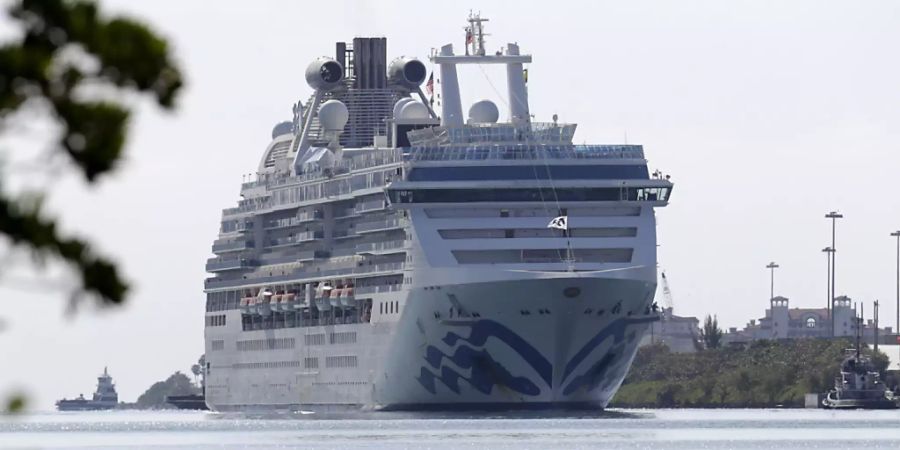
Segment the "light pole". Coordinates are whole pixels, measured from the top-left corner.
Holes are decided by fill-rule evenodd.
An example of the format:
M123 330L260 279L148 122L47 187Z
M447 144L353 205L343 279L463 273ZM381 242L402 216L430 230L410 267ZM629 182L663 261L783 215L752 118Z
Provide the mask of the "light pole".
M834 251L832 247L827 247L821 250L826 253L827 265L826 293L826 308L827 314L826 318L829 319L832 313L831 306L832 300L831 285L830 287L831 279L831 254Z
M770 269L770 302L774 297L774 271L775 269L781 267L774 262L770 262L766 267L766 268Z
M900 334L900 230L890 233L891 236L897 237L897 261L896 296L896 302L897 309L896 313L897 321L897 326L896 333Z
M832 211L825 215L826 218L832 219L832 242L830 256L831 254L831 298L829 302L833 312L833 302L836 295L835 285L836 271L836 245L835 241L836 231L836 219L843 218L843 215L835 211ZM835 324L834 313L831 316L831 323L832 335L834 335Z

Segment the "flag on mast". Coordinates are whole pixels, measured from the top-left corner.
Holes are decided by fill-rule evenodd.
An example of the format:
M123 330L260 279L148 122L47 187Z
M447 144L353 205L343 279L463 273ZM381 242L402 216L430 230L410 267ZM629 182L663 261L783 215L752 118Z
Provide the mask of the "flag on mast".
M551 228L564 230L568 230L567 216L559 216L550 221L546 228Z
M426 91L429 95L433 95L434 87L434 82L433 71L430 75L425 87Z

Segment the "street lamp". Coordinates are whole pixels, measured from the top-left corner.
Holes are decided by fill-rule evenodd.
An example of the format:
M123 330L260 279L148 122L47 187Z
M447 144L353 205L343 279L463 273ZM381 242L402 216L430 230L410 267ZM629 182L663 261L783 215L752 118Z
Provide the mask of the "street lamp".
M766 267L766 268L770 269L771 274L770 275L770 300L774 298L774 271L775 269L781 267L774 262L770 262Z
M835 211L832 211L825 215L825 218L832 219L832 242L830 256L831 254L831 298L829 302L833 312L833 300L836 295L835 285L836 259L836 245L835 241L836 229L836 219L843 218L843 215ZM832 335L834 335L835 323L834 315L832 313L831 320Z
M890 235L897 238L897 276L896 292L897 312L896 310L897 318L897 326L896 333L900 333L900 230L890 233Z
M830 284L831 282L831 255L834 251L832 247L827 247L821 250L826 253L827 265L826 294L827 292L826 302L826 306L827 316L829 319L832 312L831 310L832 296Z

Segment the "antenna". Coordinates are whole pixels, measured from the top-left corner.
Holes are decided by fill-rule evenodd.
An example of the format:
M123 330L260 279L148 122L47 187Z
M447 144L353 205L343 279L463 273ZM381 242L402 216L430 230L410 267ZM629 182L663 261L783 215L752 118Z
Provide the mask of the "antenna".
M480 12L474 14L471 10L468 19L469 25L466 29L466 47L468 52L469 44L472 46L472 54L476 56L485 56L486 52L484 46L484 36L489 35L485 33L484 34L483 23L490 20L486 18L481 18Z

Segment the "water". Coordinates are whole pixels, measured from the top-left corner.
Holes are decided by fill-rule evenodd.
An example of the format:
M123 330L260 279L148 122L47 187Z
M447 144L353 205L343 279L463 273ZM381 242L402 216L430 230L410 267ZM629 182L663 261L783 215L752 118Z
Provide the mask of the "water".
M159 412L121 411L34 414L14 419L0 418L0 448L243 448L266 449L299 447L332 449L377 448L455 449L460 448L523 448L710 449L719 448L742 449L797 448L826 449L900 448L900 411L754 410L618 410L593 414L578 413L440 414L408 413L296 414L259 417L245 415L174 411Z

